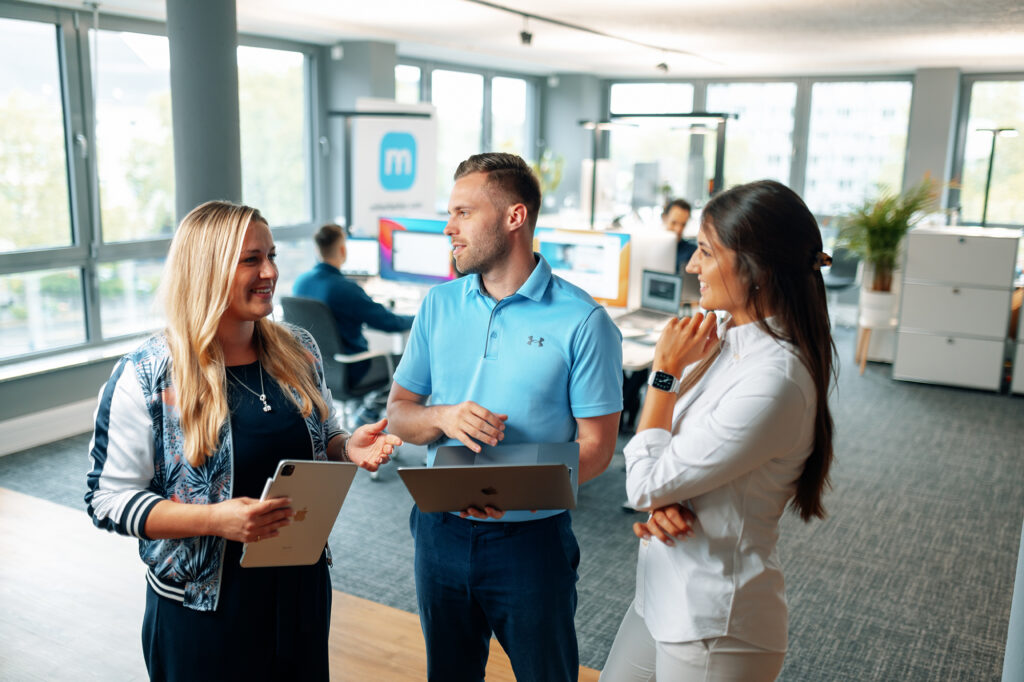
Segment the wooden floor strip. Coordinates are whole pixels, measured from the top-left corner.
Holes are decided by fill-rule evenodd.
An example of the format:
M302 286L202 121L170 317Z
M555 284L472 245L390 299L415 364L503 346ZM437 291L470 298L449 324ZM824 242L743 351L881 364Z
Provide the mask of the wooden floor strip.
M135 541L96 530L84 512L22 494L0 487L0 679L33 681L144 680L148 679L142 658L140 636L145 590L144 572ZM332 681L414 682L426 679L425 645L416 615L334 590L330 647ZM486 680L497 682L515 681L507 656L493 639ZM581 666L580 681L596 682L598 672Z

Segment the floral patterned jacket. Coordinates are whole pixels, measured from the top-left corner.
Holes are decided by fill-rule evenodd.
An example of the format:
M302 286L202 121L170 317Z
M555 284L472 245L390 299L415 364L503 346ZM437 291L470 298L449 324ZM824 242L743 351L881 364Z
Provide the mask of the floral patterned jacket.
M208 612L217 608L226 540L216 536L202 536L177 539L152 539L145 535L146 520L155 505L162 500L196 504L212 504L232 498L233 460L231 422L224 422L216 451L199 467L191 467L184 455L184 439L170 374L170 354L165 335L152 336L117 362L111 376L101 390L90 449L91 469L87 476L86 508L98 528L139 538L140 557L148 567L147 580L157 594L183 602L185 607ZM333 436L343 433L325 380L321 354L310 334L302 328L285 325L309 353L330 415L322 422L315 410L305 421L311 437L314 460L326 460L327 443Z

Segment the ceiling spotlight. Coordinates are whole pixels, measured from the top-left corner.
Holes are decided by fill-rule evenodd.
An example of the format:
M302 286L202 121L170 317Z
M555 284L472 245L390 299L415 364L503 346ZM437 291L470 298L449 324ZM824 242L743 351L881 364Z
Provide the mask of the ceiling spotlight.
M661 62L657 64L655 68L660 71L664 73L666 73L669 71L669 67L666 62Z
M529 25L528 16L524 14L523 19L522 29L519 34L520 40L522 45L527 46L531 45L533 34L529 30Z

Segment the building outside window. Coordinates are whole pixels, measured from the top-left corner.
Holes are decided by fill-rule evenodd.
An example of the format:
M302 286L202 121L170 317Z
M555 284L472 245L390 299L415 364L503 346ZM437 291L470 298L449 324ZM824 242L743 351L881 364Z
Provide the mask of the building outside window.
M812 85L806 177L803 198L812 212L821 215L839 215L877 193L882 186L898 191L902 189L902 183L912 89L910 81L867 81L863 82L817 82Z
M737 114L737 118L727 120L724 177L726 187L768 178L789 185L793 147L794 112L798 87L795 82L767 82L763 83L714 83L707 85L706 108L709 112ZM714 145L705 145L705 165L710 168L714 165Z

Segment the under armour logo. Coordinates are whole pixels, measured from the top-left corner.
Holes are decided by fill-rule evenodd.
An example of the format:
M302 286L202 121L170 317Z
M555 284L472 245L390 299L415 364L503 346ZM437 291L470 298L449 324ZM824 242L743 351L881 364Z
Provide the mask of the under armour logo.
M544 346L543 345L544 339L545 338L541 337L540 338L536 340L537 345L540 347ZM535 342L534 336L530 336L529 335L527 345L531 345Z

